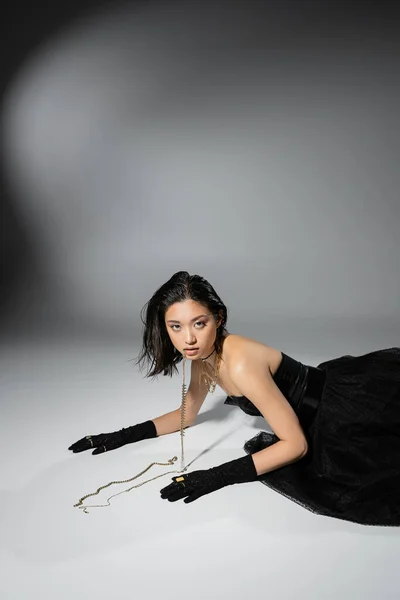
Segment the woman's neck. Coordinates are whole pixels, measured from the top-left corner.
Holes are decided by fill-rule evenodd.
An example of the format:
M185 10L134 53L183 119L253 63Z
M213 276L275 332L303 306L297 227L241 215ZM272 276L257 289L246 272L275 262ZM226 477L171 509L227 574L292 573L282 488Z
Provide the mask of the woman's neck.
M217 359L217 354L215 346L214 347L208 354L207 354L205 358L201 358L200 360L208 366L215 368ZM228 334L227 334L223 336L222 341L222 351L225 339L230 335Z

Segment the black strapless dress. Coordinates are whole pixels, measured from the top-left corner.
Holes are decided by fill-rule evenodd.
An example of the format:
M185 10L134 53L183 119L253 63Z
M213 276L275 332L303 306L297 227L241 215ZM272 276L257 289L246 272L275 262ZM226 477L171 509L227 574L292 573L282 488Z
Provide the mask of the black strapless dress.
M374 351L360 356L347 355L320 363L317 367L305 365L285 354L274 378L275 383L293 407L307 437L309 450L305 457L296 462L260 476L259 481L314 513L366 525L400 526L400 348L396 347ZM263 431L245 443L245 451L252 454L277 442L277 435ZM249 415L261 416L255 406L244 396L227 396L225 404L236 405Z

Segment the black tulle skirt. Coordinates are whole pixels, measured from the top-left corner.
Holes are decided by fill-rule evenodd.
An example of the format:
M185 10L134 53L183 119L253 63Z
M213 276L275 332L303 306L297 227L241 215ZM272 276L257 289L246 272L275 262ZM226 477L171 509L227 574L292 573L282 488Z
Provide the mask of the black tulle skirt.
M306 431L309 447L307 455L299 461L260 476L259 481L314 513L367 525L400 526L400 347L375 351L361 356L347 355L321 363L317 366L326 371L326 381L314 420ZM254 453L278 441L275 435L262 432L244 444L246 453Z

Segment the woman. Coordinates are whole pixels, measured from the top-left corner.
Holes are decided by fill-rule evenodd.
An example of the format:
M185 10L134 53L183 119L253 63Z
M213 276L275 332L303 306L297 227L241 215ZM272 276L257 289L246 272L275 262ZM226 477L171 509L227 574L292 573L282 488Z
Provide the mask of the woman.
M171 376L184 357L191 361L191 378L186 397L185 427L192 425L207 395L218 384L227 395L225 403L238 406L248 414L263 416L275 434L261 432L245 444L246 455L208 470L196 471L173 478L173 482L161 490L161 497L170 501L182 499L187 503L230 484L259 481L315 513L369 525L400 525L400 348L381 349L361 356L344 356L324 362L315 367L305 365L278 350L257 341L227 332L227 308L210 284L200 276L180 271L158 289L144 308L143 345L136 364L148 363L147 378L162 374ZM98 454L137 441L179 431L181 427L181 412L179 408L152 420L115 432L84 437L68 448L74 452L95 448L91 454Z

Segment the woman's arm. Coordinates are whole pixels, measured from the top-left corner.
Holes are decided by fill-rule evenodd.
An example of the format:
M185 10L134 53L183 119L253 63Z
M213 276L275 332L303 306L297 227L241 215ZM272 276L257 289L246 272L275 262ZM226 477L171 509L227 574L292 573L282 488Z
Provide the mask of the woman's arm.
M306 443L302 446L298 447L286 441L280 440L269 447L255 453L251 454L257 474L258 476L269 472L299 460L307 453L307 448Z
M201 470L181 475L172 478L173 482L161 490L161 498L173 502L183 499L185 503L190 503L205 495L229 485L256 481L260 475L297 461L307 453L307 444L305 436L296 414L273 380L268 378L265 374L265 365L259 371L255 363L247 363L241 366L233 369L230 376L243 395L250 399L263 415L274 430L280 440L271 446L253 454L249 454L245 456L206 470Z
M159 436L175 432L180 430L180 424L181 420L180 415L180 408L153 419L152 420L156 428L157 436Z
M230 378L243 395L249 399L259 410L280 440L271 446L253 454L245 456L206 470L201 470L173 477L173 482L161 490L161 498L173 502L183 499L185 503L190 503L205 495L229 485L254 481L261 475L297 461L307 453L307 441L297 416L290 404L276 385L265 364L264 355L258 354L258 349L253 347L237 353L229 358L228 369Z
M190 384L186 396L185 427L192 426L205 399L208 393L208 388L202 378L199 378L199 370L200 368L199 361L192 361L191 366L191 375ZM181 410L180 408L153 419L152 420L156 428L158 436L179 431L181 426Z
M92 454L98 454L119 448L129 443L133 443L144 439L148 439L174 432L179 431L181 426L181 413L180 408L156 418L114 432L85 436L72 444L68 449L75 453L87 450L92 450ZM203 382L199 382L198 373L198 367L197 365L192 369L191 382L186 397L185 427L192 425L203 403L208 391L208 389Z
M230 376L243 395L247 397L258 409L279 439L277 443L251 455L258 475L263 474L299 460L308 452L307 441L297 416L291 405L278 388L264 362L259 360L256 351L251 355L243 354L234 358L231 362L230 369Z

